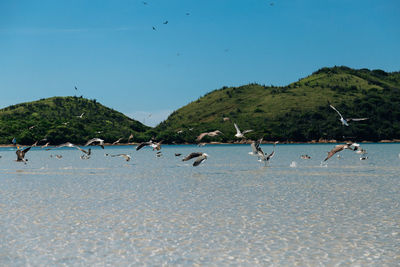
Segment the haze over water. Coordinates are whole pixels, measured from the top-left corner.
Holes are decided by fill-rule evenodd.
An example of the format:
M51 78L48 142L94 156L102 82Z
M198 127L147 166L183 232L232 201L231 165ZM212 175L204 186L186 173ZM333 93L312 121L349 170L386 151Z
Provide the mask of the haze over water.
M358 265L393 266L399 264L400 224L400 182L400 144L362 144L368 152L368 160L360 161L358 155L350 151L341 152L342 158L333 157L321 166L321 162L333 145L277 145L275 156L267 167L248 154L251 150L249 145L163 146L161 158L156 158L154 152L147 148L136 152L132 146L94 149L92 159L81 160L76 149L63 149L47 151L35 148L27 153L28 164L16 163L15 148L0 148L0 266L45 266L110 265L118 266L132 264L163 265L273 265ZM205 152L211 156L200 167L191 167L192 162L181 162L182 156L195 151ZM129 163L118 157L106 157L105 154L129 153L133 156ZM272 145L261 145L267 154L272 150ZM311 160L299 159L302 154L310 154ZM49 155L63 155L60 160ZM182 153L181 157L175 157L173 153Z

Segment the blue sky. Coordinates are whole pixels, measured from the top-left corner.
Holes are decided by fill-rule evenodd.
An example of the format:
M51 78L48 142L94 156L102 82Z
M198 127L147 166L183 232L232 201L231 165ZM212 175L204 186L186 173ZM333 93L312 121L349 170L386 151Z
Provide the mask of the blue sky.
M54 96L80 95L100 102L148 125L153 126L167 117L169 113L195 100L206 93L224 86L236 86L254 82L262 84L286 85L325 66L344 65L354 68L382 69L386 71L400 71L400 0L278 0L274 1L252 0L147 0L145 5L142 0L66 0L17 1L11 0L0 0L0 108L14 104Z

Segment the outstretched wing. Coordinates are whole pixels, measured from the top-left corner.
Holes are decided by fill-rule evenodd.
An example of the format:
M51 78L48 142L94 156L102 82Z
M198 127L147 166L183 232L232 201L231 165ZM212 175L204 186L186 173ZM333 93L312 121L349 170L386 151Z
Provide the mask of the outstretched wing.
M241 134L241 132L236 123L234 123L234 126L237 132L237 134Z
M201 156L196 159L196 161L194 161L193 166L197 166L201 164L207 157L204 155Z
M201 133L196 139L197 142L201 140L202 138L208 134L209 133Z
M332 157L332 156L338 152L343 150L344 149L346 145L338 145L336 146L335 146L332 150L328 152L328 156L323 160L325 161Z
M183 161L187 161L193 158L201 156L203 153L201 152L194 152L190 154L183 159L181 160Z
M370 119L368 118L348 118L345 120L350 121L362 121Z
M333 106L331 104L330 107L336 111L339 115L342 119L343 118L342 114Z
M147 146L151 144L151 142L143 142L139 144L136 148L137 151L144 147L145 146Z
M245 130L245 132L244 130L242 134L249 133L247 132L252 132L254 130Z

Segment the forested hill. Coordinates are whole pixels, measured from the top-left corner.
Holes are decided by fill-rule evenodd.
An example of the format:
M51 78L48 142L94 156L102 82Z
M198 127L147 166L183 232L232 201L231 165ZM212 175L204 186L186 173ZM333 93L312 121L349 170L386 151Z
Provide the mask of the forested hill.
M150 128L118 112L102 105L95 100L90 100L79 97L54 97L46 99L14 105L0 110L0 144L10 144L14 136L19 144L30 145L38 140L47 139L42 142L50 142L50 144L59 144L67 141L78 144L82 144L91 138L98 137L103 139L107 142L113 142L119 138L123 138L122 142L127 142L129 136L133 133L135 140L145 140L144 132Z
M166 141L185 142L194 142L197 135L201 132L219 130L225 134L215 137L206 137L203 141L235 141L235 131L233 123L237 123L241 129L254 129L247 137L253 139L262 137L266 140L297 141L307 141L323 139L346 140L350 139L375 141L385 139L400 139L400 72L387 73L381 70L373 70L363 69L357 70L346 67L321 68L309 76L287 86L280 87L255 84L250 84L238 87L226 87L213 91L172 113L167 120L159 124L153 131L158 134L158 138ZM345 118L353 118L368 117L368 120L360 122L351 122L349 127L342 126L337 113L329 107L329 102L333 105L342 113Z

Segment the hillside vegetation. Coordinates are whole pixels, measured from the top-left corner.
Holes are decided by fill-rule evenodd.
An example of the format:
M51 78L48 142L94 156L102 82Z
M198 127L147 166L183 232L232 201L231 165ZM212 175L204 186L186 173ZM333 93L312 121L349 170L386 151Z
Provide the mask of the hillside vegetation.
M10 144L14 136L19 144L30 145L39 140L45 139L41 143L59 144L67 141L78 144L83 144L88 140L95 137L101 138L108 142L113 142L122 137L125 143L132 132L134 136L134 140L139 141L146 139L144 132L150 128L116 111L102 105L95 100L90 100L79 97L51 97L53 98L43 99L37 101L13 105L0 110L0 144ZM83 113L82 118L78 117Z
M366 69L356 70L345 67L321 68L311 75L287 86L280 87L255 84L250 84L238 87L225 87L211 92L191 103L173 112L168 118L151 131L166 142L194 142L197 135L201 132L219 130L225 134L215 137L205 137L203 141L219 141L228 142L238 140L234 138L235 131L233 124L235 121L242 130L253 129L247 136L252 139L262 137L266 140L297 141L307 141L325 139L347 140L349 139L378 141L376 140L400 138L400 72L388 73L381 70L370 70ZM369 121L351 122L349 127L342 126L337 113L329 107L329 103L335 106L345 118L353 118L368 117Z

